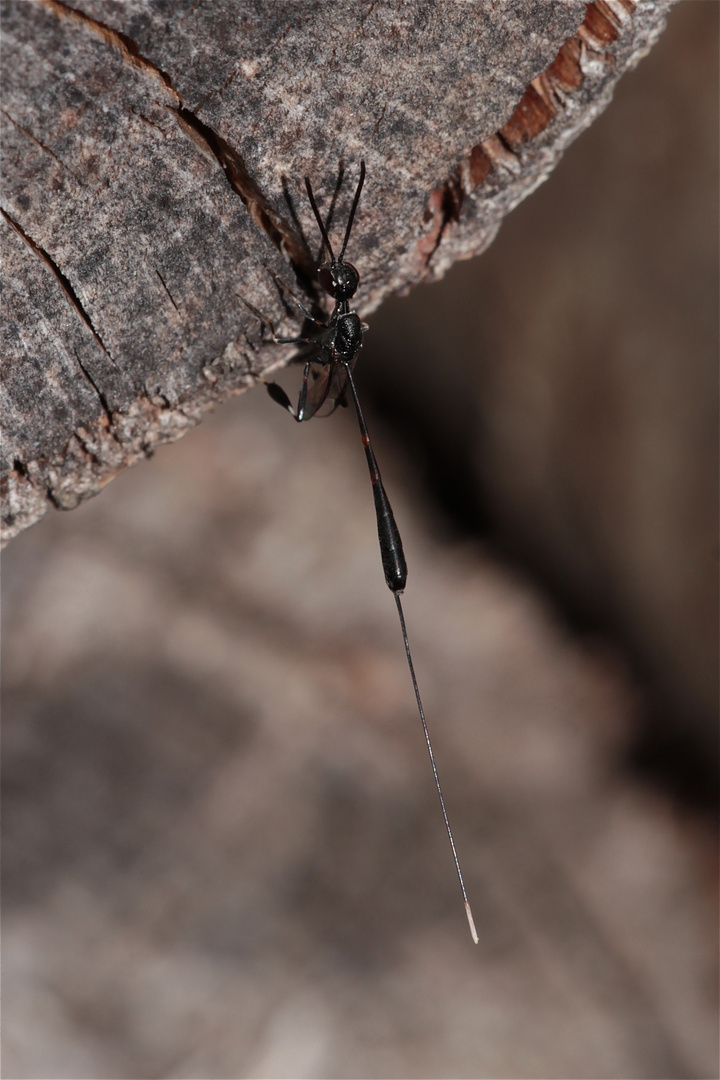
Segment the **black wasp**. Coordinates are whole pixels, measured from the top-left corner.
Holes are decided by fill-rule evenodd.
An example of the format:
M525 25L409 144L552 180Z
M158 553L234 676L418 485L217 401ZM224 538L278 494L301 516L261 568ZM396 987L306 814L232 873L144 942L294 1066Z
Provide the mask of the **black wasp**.
M407 580L407 568L400 535L380 474L361 407L352 372L362 347L365 326L350 305L361 282L357 269L344 258L365 179L365 162L361 161L359 179L352 204L339 257L335 256L326 227L320 215L309 178L305 177L307 195L329 259L317 268L317 278L321 287L334 300L334 308L327 322L312 315L282 282L276 280L302 314L317 329L314 337L278 338L271 327L273 340L279 343L295 343L313 347L313 355L305 363L297 407L293 407L286 393L277 383L266 383L271 398L286 409L299 423L321 412L330 413L339 405L347 404L346 396L349 390L357 416L372 483L382 563L386 582L395 597L410 674L446 828L461 889L467 917L474 943L479 943L451 830L412 660L401 599Z

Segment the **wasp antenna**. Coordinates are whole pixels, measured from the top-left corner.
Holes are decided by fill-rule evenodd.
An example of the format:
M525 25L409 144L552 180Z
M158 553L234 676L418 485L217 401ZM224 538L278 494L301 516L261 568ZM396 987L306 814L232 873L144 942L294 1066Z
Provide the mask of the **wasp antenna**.
M347 245L349 240L354 219L364 182L365 176L365 163L363 159L360 164L360 176L349 217L344 240L338 261L342 262Z
M305 184L309 200L316 220L333 265L337 262L336 261L328 235L317 206L313 193L309 177L305 176Z
M338 175L328 211L325 220L325 228L328 235L331 229L334 215L338 198L344 182L345 164L342 160L339 163Z

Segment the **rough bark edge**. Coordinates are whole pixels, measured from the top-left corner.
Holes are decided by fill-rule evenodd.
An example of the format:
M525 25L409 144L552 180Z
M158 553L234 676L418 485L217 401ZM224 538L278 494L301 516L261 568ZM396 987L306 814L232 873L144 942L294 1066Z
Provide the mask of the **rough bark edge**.
M409 283L442 277L455 261L481 254L493 240L504 217L548 178L565 150L607 107L619 79L646 55L665 28L665 14L676 0L595 0L587 5L586 18L576 34L562 46L550 67L530 84L510 119L494 135L473 146L442 185L431 193L424 216L431 226L411 252L403 275ZM401 291L409 286L398 277L394 288Z

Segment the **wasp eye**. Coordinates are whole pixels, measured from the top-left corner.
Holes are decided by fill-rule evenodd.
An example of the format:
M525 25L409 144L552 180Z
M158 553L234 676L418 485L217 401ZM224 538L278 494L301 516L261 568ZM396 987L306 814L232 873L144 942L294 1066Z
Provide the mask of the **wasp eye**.
M333 270L328 266L321 266L318 272L318 279L321 286L325 292L329 294L332 298L336 298L336 283L334 279Z

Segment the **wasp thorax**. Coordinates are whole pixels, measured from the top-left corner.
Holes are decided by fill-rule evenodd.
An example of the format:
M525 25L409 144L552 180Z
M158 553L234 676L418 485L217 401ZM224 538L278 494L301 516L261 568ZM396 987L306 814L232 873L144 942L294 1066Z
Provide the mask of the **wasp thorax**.
M334 344L335 351L341 358L355 357L362 344L362 324L356 313L352 312L340 317L337 326Z
M345 262L321 266L318 272L318 278L323 289L334 299L341 301L349 300L355 293L359 285L360 278L357 270L352 264Z

